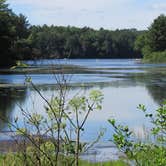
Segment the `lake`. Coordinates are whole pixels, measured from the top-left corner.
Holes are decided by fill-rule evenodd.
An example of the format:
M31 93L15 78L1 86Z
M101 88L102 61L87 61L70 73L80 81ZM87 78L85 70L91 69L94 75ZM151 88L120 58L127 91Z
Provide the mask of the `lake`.
M93 89L99 89L104 95L103 106L101 111L96 111L91 113L85 127L85 131L82 136L82 140L90 141L95 139L98 133L102 128L106 129L105 134L101 141L108 141L112 136L112 129L108 122L107 123L108 118L115 118L120 123L128 126L135 132L138 137L142 138L146 136L146 132L150 127L149 121L145 118L143 113L136 108L140 104L145 104L150 112L154 113L155 109L159 106L166 97L166 64L141 64L139 60L129 59L87 59L78 59L72 60L65 59L61 60L51 60L27 61L28 64L32 65L33 73L30 69L28 74L44 96L49 100L56 91L56 81L54 76L60 76L61 67L65 68L65 77L70 78L69 87L70 85L69 97L73 96L78 93L81 94L88 94ZM19 126L23 125L22 121L23 117L18 106L20 105L29 112L38 112L44 115L44 102L36 91L31 87L25 86L25 74L22 72L13 72L2 69L0 71L0 115L11 121L17 116L20 118ZM2 132L7 130L7 124L1 121L0 126L0 131ZM53 74L49 73L48 69L50 69L54 66L59 73ZM5 139L5 136L1 134L1 139Z

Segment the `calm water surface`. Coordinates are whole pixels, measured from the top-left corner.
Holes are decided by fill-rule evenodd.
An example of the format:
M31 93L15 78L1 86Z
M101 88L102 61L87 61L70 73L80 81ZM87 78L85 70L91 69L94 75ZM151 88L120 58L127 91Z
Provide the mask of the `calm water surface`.
M77 68L77 72L74 71L66 73L66 76L71 76L70 84L71 88L69 96L73 96L77 93L88 94L89 91L93 89L100 89L104 95L103 107L101 111L93 112L90 116L86 124L86 131L82 136L82 140L93 140L97 135L99 130L103 128L107 129L103 139L105 142L111 138L111 127L106 120L110 117L115 117L120 123L128 125L138 136L143 137L145 129L150 127L150 125L142 112L137 110L138 103L145 104L149 111L153 112L161 103L164 98L166 98L166 64L142 64L135 60L125 59L127 60L110 60L106 59L98 60L77 60L46 60L34 62L30 61L27 62L35 67L41 67L46 68L53 64L69 65ZM22 120L22 116L18 108L18 104L30 112L37 111L44 115L44 106L45 104L36 91L32 88L23 86L25 81L25 74L5 74L0 72L0 115L7 118L12 121L15 116L19 116ZM43 95L49 99L55 93L55 77L51 74L41 74L29 74L35 84L40 85L39 88ZM1 121L0 124L0 131L4 131L7 130L7 125ZM22 126L22 122L20 121L19 125ZM19 85L21 86L14 86Z

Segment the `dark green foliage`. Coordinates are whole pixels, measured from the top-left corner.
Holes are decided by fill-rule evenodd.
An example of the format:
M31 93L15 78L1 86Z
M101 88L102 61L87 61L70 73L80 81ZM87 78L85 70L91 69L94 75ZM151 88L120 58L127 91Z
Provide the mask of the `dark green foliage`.
M0 0L0 55L1 57L0 66L6 63L7 62L11 63L11 58L9 58L9 55L12 56L10 51L10 46L11 46L14 39L14 34L13 36L14 32L13 33L14 29L12 26L13 22L12 16L11 18L12 12L8 10L7 5L6 5L4 0Z
M114 31L104 30L105 29L95 30L87 27L81 28L71 27L67 27L47 26L45 25L41 27L39 26L33 26L31 29L31 34L28 38L31 40L32 48L33 52L32 53L34 58L40 57L41 58L132 58L141 57L139 51L134 51L134 42L138 34L142 33L134 29L118 30Z
M21 15L18 16L14 14L11 10L9 10L7 3L6 5L6 0L0 0L0 59L1 57L0 63L0 67L5 66L9 66L13 64L17 58L18 54L23 47L18 47L18 43L22 43L22 40L26 38L29 34L28 33L27 26L28 28L28 23L25 16Z
M149 29L148 36L149 40L147 41L150 43L148 43L153 52L160 51L165 51L166 47L166 16L164 15L160 15L159 17L155 19L153 23L150 27Z
M166 50L166 16L164 15L159 15L161 16L157 17L147 31L143 34L137 37L137 39L135 43L135 49L141 51L144 56L144 61L147 62L165 62L166 60L165 52Z

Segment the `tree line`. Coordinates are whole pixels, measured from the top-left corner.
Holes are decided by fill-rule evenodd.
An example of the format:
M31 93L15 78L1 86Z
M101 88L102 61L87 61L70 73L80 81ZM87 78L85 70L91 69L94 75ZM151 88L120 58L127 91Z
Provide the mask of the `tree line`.
M49 26L45 25L41 26L36 26L30 25L26 17L22 14L16 15L9 7L6 3L6 0L0 0L0 45L1 43L0 52L1 59L0 63L0 67L13 65L16 60L38 59L45 58L49 59L50 58L142 58L141 50L134 50L134 43L137 37L144 33L144 31L139 31L135 29L111 30L106 30L102 28L95 30L91 28L87 27L80 28L68 26L69 27L57 26Z
M86 27L82 28L70 27L71 26L66 27L50 26L45 25L43 26L32 26L30 29L31 32L27 40L31 47L31 56L34 57L55 58L133 58L140 57L139 51L134 51L134 42L136 38L140 32L134 29L127 30L119 30L113 31L105 30L101 28L100 30L96 30Z

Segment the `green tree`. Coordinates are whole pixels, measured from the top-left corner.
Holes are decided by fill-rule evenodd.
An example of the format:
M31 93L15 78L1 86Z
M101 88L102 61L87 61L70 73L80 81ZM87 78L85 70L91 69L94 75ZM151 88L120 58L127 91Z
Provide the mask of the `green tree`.
M20 14L19 16L16 15L9 9L7 3L6 5L6 0L0 0L0 45L1 43L0 52L1 59L0 64L0 66L9 66L13 64L18 57L17 56L22 48L23 48L23 45L22 45L18 47L17 41L20 44L22 40L23 39L27 38L28 34L28 27L29 25L26 19L26 17ZM24 43L25 45L25 40Z
M146 31L142 34L138 36L135 42L135 49L141 51L144 56L144 61L147 62L164 62L166 58L166 17L165 15L161 15L155 19L149 28L148 31Z
M148 33L148 43L146 44L150 44L149 45L153 52L154 51L165 51L166 47L166 16L164 15L160 15L160 16L156 18L150 27Z
M0 63L0 66L3 66L9 63L12 63L12 54L10 50L11 46L13 43L14 39L14 35L15 29L13 25L13 13L8 9L8 5L7 5L5 0L0 0L0 45L1 43L0 52L1 59Z

